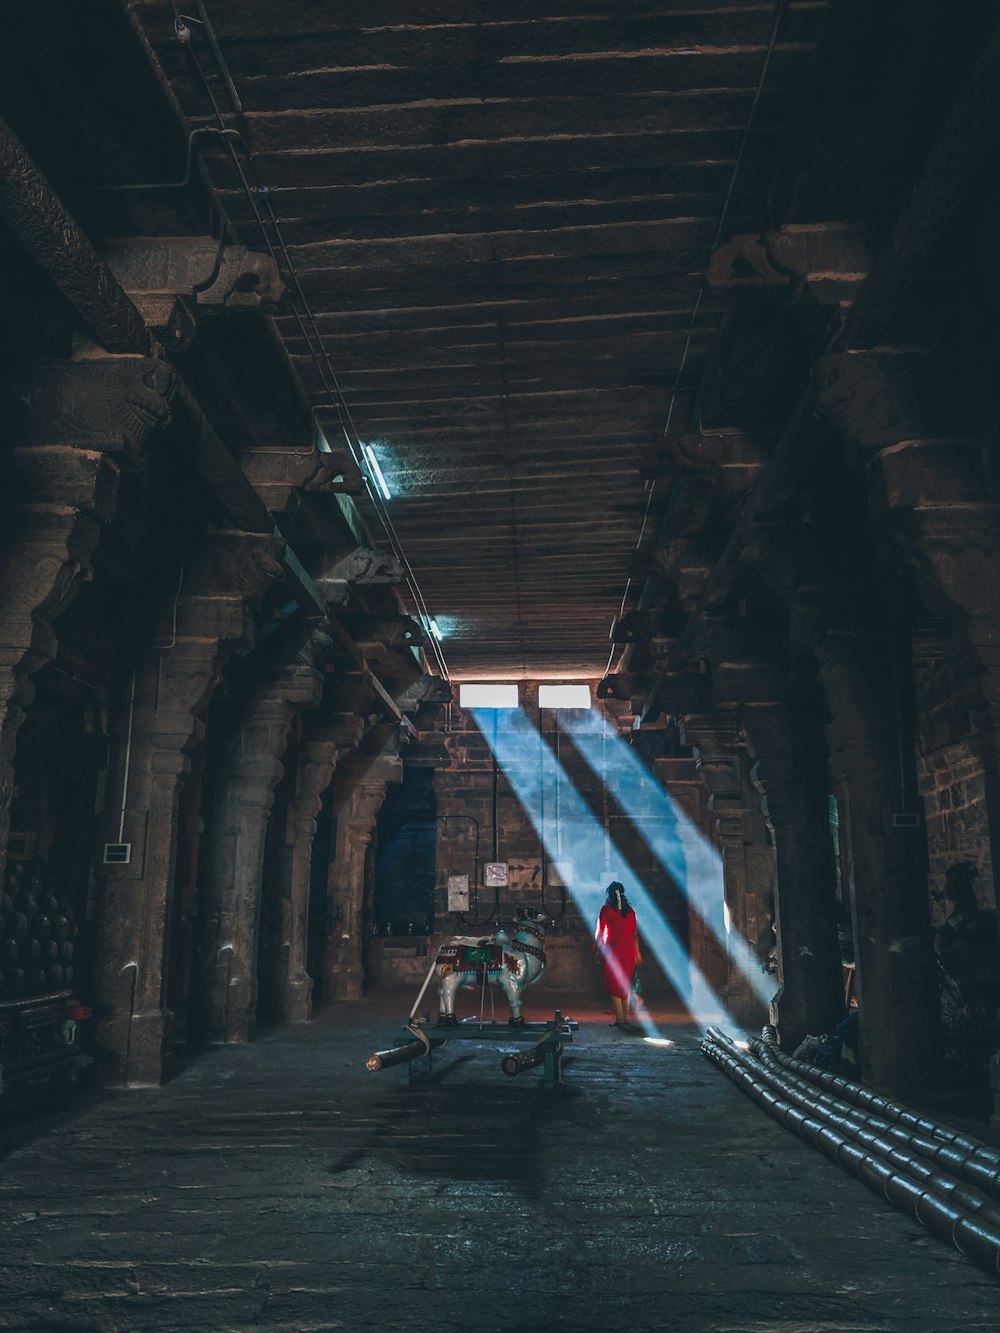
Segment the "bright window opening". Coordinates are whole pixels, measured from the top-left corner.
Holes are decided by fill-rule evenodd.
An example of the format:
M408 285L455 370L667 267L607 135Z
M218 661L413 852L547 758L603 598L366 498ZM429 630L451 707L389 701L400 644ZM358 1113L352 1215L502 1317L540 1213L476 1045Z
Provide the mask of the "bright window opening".
M573 684L551 685L541 684L539 688L538 704L540 708L559 709L590 709L592 705L590 689L587 684Z
M460 684L460 706L470 708L495 709L516 709L519 705L517 683L464 684Z

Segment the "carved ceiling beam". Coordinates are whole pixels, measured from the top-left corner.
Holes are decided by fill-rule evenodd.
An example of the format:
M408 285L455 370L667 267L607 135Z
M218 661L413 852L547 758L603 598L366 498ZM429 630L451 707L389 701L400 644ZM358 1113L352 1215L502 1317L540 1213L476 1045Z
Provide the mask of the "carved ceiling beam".
M0 218L22 246L47 273L97 339L109 352L148 355L152 350L152 341L143 319L110 270L69 213L5 120L0 119Z

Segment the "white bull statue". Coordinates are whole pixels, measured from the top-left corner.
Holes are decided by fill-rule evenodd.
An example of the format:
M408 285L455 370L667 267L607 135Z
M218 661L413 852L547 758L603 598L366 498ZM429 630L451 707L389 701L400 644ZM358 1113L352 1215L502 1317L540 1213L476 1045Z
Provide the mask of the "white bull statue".
M532 908L523 908L515 918L513 940L502 928L492 936L473 942L455 939L439 947L435 971L439 979L439 1025L456 1026L455 1000L458 989L499 985L507 998L511 1013L509 1025L523 1026L522 993L525 987L539 980L547 969L544 945L545 926L550 923L546 916Z

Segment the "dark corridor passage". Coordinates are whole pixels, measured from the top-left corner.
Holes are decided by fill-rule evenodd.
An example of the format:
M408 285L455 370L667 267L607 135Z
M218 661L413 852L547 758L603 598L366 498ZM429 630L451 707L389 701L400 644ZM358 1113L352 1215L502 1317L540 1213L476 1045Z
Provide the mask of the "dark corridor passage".
M504 1330L691 1330L695 1333L995 1333L1000 1313L996 1283L753 1109L698 1053L696 1029L664 1020L671 1047L654 1048L607 1028L603 1014L572 1007L585 1021L566 1061L566 1086L547 1093L534 1073L505 1080L494 1045L464 1044L442 1052L430 1079L400 1088L392 1071L368 1075L362 1061L406 999L336 1006L312 1026L275 1030L254 1044L209 1052L163 1090L120 1094L80 1104L71 1116L5 1135L0 1194L2 1329L122 1333L126 1330L211 1330L215 1333L370 1329L377 1333L426 1333L444 1326Z
M718 1333L1000 1329L1000 1063L1000 272L995 261L1000 137L1000 9L983 0L667 0L28 0L4 7L0 64L0 1130L0 1322L23 1329L702 1328ZM745 1033L711 1056L765 1105L782 1067L790 1125L829 1065L871 1098L929 1108L982 1140L934 1186L889 1123L864 1124L838 1153L891 1191L860 1135L897 1167L898 1216L774 1124L697 1051L697 1028ZM457 1012L495 1006L502 1033L550 996L580 996L588 1019L555 1095L497 1072L498 1052L456 1047L452 992L467 978ZM386 1018L401 1022L422 987L451 1044L432 1081L406 1090L361 1070ZM636 993L670 1017L666 1046L629 1009ZM937 1168L948 1129L913 1149Z

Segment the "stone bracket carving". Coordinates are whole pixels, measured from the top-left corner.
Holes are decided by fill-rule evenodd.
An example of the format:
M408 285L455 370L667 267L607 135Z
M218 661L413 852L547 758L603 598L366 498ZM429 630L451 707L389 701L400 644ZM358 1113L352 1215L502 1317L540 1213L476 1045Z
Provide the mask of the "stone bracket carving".
M271 584L282 581L285 577L282 561L284 542L278 537L231 530L215 533L204 541L185 569L183 591L186 596L216 596L256 598Z
M677 537L660 541L654 545L651 552L658 572L671 579L683 604L692 609L701 595L706 581L715 561L715 553L711 544L698 538Z
M191 346L196 330L196 323L190 311L181 299L171 294L147 294L135 293L131 298L146 325L168 351L183 352Z
M276 310L284 293L284 286L276 263L270 256L239 245L225 245L210 237L132 237L109 242L104 248L104 258L128 294L172 294L193 298L197 305L208 308Z
M644 643L651 644L665 651L665 645L660 641L674 638L682 628L681 618L665 609L643 608L626 612L613 622L610 635L612 643Z
M441 678L427 674L423 674L416 680L394 695L394 701L400 712L416 712L423 704L447 704L453 700L453 691L446 681Z
M962 393L959 385L943 383L943 371L933 356L919 353L846 353L832 353L820 358L812 369L812 381L817 397L817 414L828 420L866 456L888 446L915 439L952 439L980 434L983 426L970 395Z
M426 647L426 636L418 623L408 616L398 615L349 614L342 617L344 627L360 651L365 656L382 656L388 651L400 648Z
M854 224L793 224L776 231L735 237L713 254L707 274L708 286L715 290L756 289L769 288L783 290L794 296L804 287L819 306L844 305L850 303L873 265L873 251L869 229Z
M348 602L353 585L395 585L402 581L402 570L396 557L390 553L372 550L365 547L358 547L348 552L324 552L317 563L310 571L328 603L342 606Z
M328 452L315 449L307 450L269 448L244 450L239 456L241 467L270 512L282 512L287 508L295 491L362 494L364 486L363 478L353 459L343 452Z
M121 356L76 362L52 361L36 363L26 374L20 388L17 436L20 444L74 444L137 456L149 432L171 421L171 398L176 387L176 375L166 361L156 357Z

